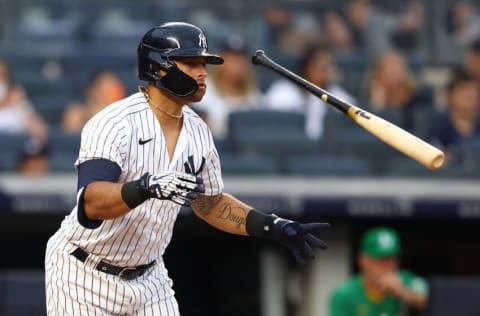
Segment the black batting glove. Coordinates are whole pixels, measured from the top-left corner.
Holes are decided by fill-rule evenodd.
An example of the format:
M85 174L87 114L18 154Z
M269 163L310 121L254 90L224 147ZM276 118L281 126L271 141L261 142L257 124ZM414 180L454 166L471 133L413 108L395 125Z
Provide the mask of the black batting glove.
M284 219L273 214L269 215L255 210L251 210L247 217L246 226L247 232L252 236L269 239L274 241L288 248L292 253L296 261L300 264L304 264L308 258L313 259L315 254L312 248L327 249L327 244L312 234L313 231L325 228L330 227L330 223L302 223L295 221Z
M312 247L319 248L323 250L327 249L327 244L310 233L316 230L329 227L331 225L327 223L305 223L305 224L277 217L273 222L271 229L273 230L272 235L273 240L287 247L291 251L294 256L296 261L301 264L305 264L307 258L313 259L315 256Z

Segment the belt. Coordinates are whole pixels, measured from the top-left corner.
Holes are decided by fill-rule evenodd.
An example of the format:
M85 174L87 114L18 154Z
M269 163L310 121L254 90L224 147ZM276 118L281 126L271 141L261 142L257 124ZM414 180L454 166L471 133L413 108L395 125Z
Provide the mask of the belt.
M95 266L95 269L108 274L114 275L126 280L132 280L143 275L147 270L153 266L156 262L155 260L147 264L134 267L119 267L108 263L102 260ZM89 254L89 253L80 248L76 248L71 254L72 255L81 262L85 262Z

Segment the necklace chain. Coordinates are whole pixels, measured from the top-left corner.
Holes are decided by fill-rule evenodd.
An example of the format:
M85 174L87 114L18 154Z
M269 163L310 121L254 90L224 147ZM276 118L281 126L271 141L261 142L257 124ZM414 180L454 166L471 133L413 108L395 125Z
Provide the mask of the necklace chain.
M147 102L150 103L156 108L167 115L175 119L181 119L183 116L183 112L177 115L169 112L164 109L159 105L152 100L146 88L142 86L138 86L139 90L144 96Z

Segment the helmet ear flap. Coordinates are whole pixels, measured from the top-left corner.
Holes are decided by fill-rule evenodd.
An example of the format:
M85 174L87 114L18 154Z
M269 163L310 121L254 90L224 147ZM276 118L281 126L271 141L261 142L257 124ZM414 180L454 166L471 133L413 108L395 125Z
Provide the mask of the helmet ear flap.
M183 72L175 65L173 65L167 70L167 74L155 82L156 86L160 88L164 89L173 94L180 97L184 97L188 96L192 94L198 90L198 85L196 81L192 78Z
M143 69L138 73L144 74L140 79L148 81L153 81L157 87L177 96L181 97L185 97L190 95L197 91L198 85L195 80L180 70L175 63L171 61L168 57L163 56L159 61L155 61L147 59L147 62L143 62L138 65ZM163 76L159 75L159 71L163 71L167 73ZM144 75L148 74L148 76Z

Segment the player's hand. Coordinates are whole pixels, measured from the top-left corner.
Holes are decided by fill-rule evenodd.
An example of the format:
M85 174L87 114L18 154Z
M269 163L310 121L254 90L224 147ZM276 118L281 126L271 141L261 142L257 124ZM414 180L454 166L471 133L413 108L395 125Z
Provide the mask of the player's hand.
M404 286L398 274L393 272L388 272L390 273L382 273L376 280L377 285L378 287L382 292L383 293L390 294L395 296L400 297L404 290Z
M314 252L312 247L323 249L327 249L327 244L310 233L316 230L330 227L330 223L300 223L296 221L287 220L279 217L276 217L273 221L272 228L272 239L287 247L293 254L297 262L301 264L304 264L307 258L314 258Z
M205 189L203 185L203 179L194 175L180 172L174 172L161 175L147 175L147 186L150 197L172 201L183 206L190 206L190 202L196 198L198 193L204 193Z

